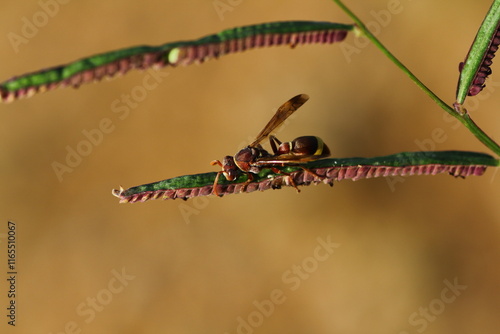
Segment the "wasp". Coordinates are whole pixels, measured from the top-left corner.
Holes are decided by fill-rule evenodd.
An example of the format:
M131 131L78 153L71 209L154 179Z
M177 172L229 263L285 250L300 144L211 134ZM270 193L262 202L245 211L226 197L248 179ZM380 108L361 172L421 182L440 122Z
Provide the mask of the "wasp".
M272 118L257 136L254 142L242 149L233 156L225 156L222 161L216 160L212 161L210 165L219 165L222 170L217 173L213 187L213 193L218 196L216 188L221 174L229 181L233 181L244 172L248 178L246 184L250 183L253 179L253 174L258 174L262 169L269 168L275 173L286 174L275 167L294 166L299 166L308 172L315 174L299 164L330 156L330 151L321 138L314 136L301 136L289 142L281 142L275 136L270 134L277 128L309 99L309 95L301 94L292 98L280 106ZM271 154L261 146L261 142L268 137L273 153ZM297 187L293 184L294 187L299 191Z

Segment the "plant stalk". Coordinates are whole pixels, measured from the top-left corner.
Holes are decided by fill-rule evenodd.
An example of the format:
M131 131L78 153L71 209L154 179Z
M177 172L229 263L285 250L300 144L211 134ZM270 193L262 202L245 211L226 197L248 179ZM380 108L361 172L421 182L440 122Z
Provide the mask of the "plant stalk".
M355 23L364 36L365 36L374 44L399 68L420 88L445 111L457 119L468 128L471 133L480 141L497 155L500 156L500 145L497 143L482 130L470 117L467 111L461 112L453 108L440 98L421 81L402 63L369 31L361 20L348 8L343 4L341 0L333 0Z

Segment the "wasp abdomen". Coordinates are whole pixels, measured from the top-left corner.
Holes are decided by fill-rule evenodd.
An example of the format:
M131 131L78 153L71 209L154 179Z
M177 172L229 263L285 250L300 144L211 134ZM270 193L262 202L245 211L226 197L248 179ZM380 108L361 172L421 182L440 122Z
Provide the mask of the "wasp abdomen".
M330 150L326 145L321 138L314 136L303 136L295 139L292 142L288 143L290 146L289 152L296 155L324 156L330 156Z

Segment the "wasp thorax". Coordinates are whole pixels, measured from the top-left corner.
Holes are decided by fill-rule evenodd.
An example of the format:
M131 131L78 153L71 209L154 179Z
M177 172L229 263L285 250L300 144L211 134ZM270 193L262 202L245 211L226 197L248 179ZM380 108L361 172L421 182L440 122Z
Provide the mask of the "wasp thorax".
M259 146L257 147L247 147L239 151L234 157L234 161L237 167L241 170L247 172L258 173L259 168L257 167L251 165L256 162L258 158L268 156L270 154Z
M247 172L250 171L251 167L251 163L255 161L259 156L260 154L258 150L254 148L250 147L246 147L238 152L234 157L235 164L236 164L238 168L242 170Z

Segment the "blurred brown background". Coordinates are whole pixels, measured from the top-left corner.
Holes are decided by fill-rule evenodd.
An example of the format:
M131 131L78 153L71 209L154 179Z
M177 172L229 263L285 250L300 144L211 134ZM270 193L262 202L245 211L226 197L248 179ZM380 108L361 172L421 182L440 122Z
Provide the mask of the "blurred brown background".
M18 316L15 330L6 324L6 283L1 283L1 332L38 333L238 333L497 333L499 326L500 297L499 176L493 168L482 177L455 179L446 175L413 177L405 179L375 179L304 188L299 195L292 189L186 201L157 201L120 205L110 190L121 185L128 187L181 175L217 170L209 162L235 152L257 134L282 102L301 92L312 98L278 136L285 140L308 134L322 136L336 157L385 155L405 151L462 149L489 152L472 135L452 121L372 45L365 46L351 34L344 43L358 51L348 57L338 44L272 48L231 55L199 66L162 69L162 82L126 115L113 112L112 104L141 84L148 73L135 71L120 79L47 93L0 107L1 182L0 221L2 276L7 274L5 242L8 219L18 223ZM1 79L122 47L198 38L231 27L278 20L319 20L351 22L331 1L222 1L233 9L218 15L213 1L73 1L60 5L56 12L16 53L8 37L11 32L20 35L24 23L44 11L38 1L3 1L0 16ZM394 1L346 1L359 16L379 30L378 36L408 67L446 101L453 102L459 67L489 6L489 1L400 1L398 14L381 15ZM475 119L489 134L499 139L499 75L492 75L487 92L467 103ZM53 162L65 163L68 146L74 149L86 138L82 132L96 129L105 118L112 120L113 128L70 173L64 173L60 183L52 167ZM337 244L333 254L318 253L319 239ZM279 303L265 302L280 293ZM446 286L455 283L461 286L454 292ZM124 282L113 278L124 271ZM434 130L445 134L432 140Z

